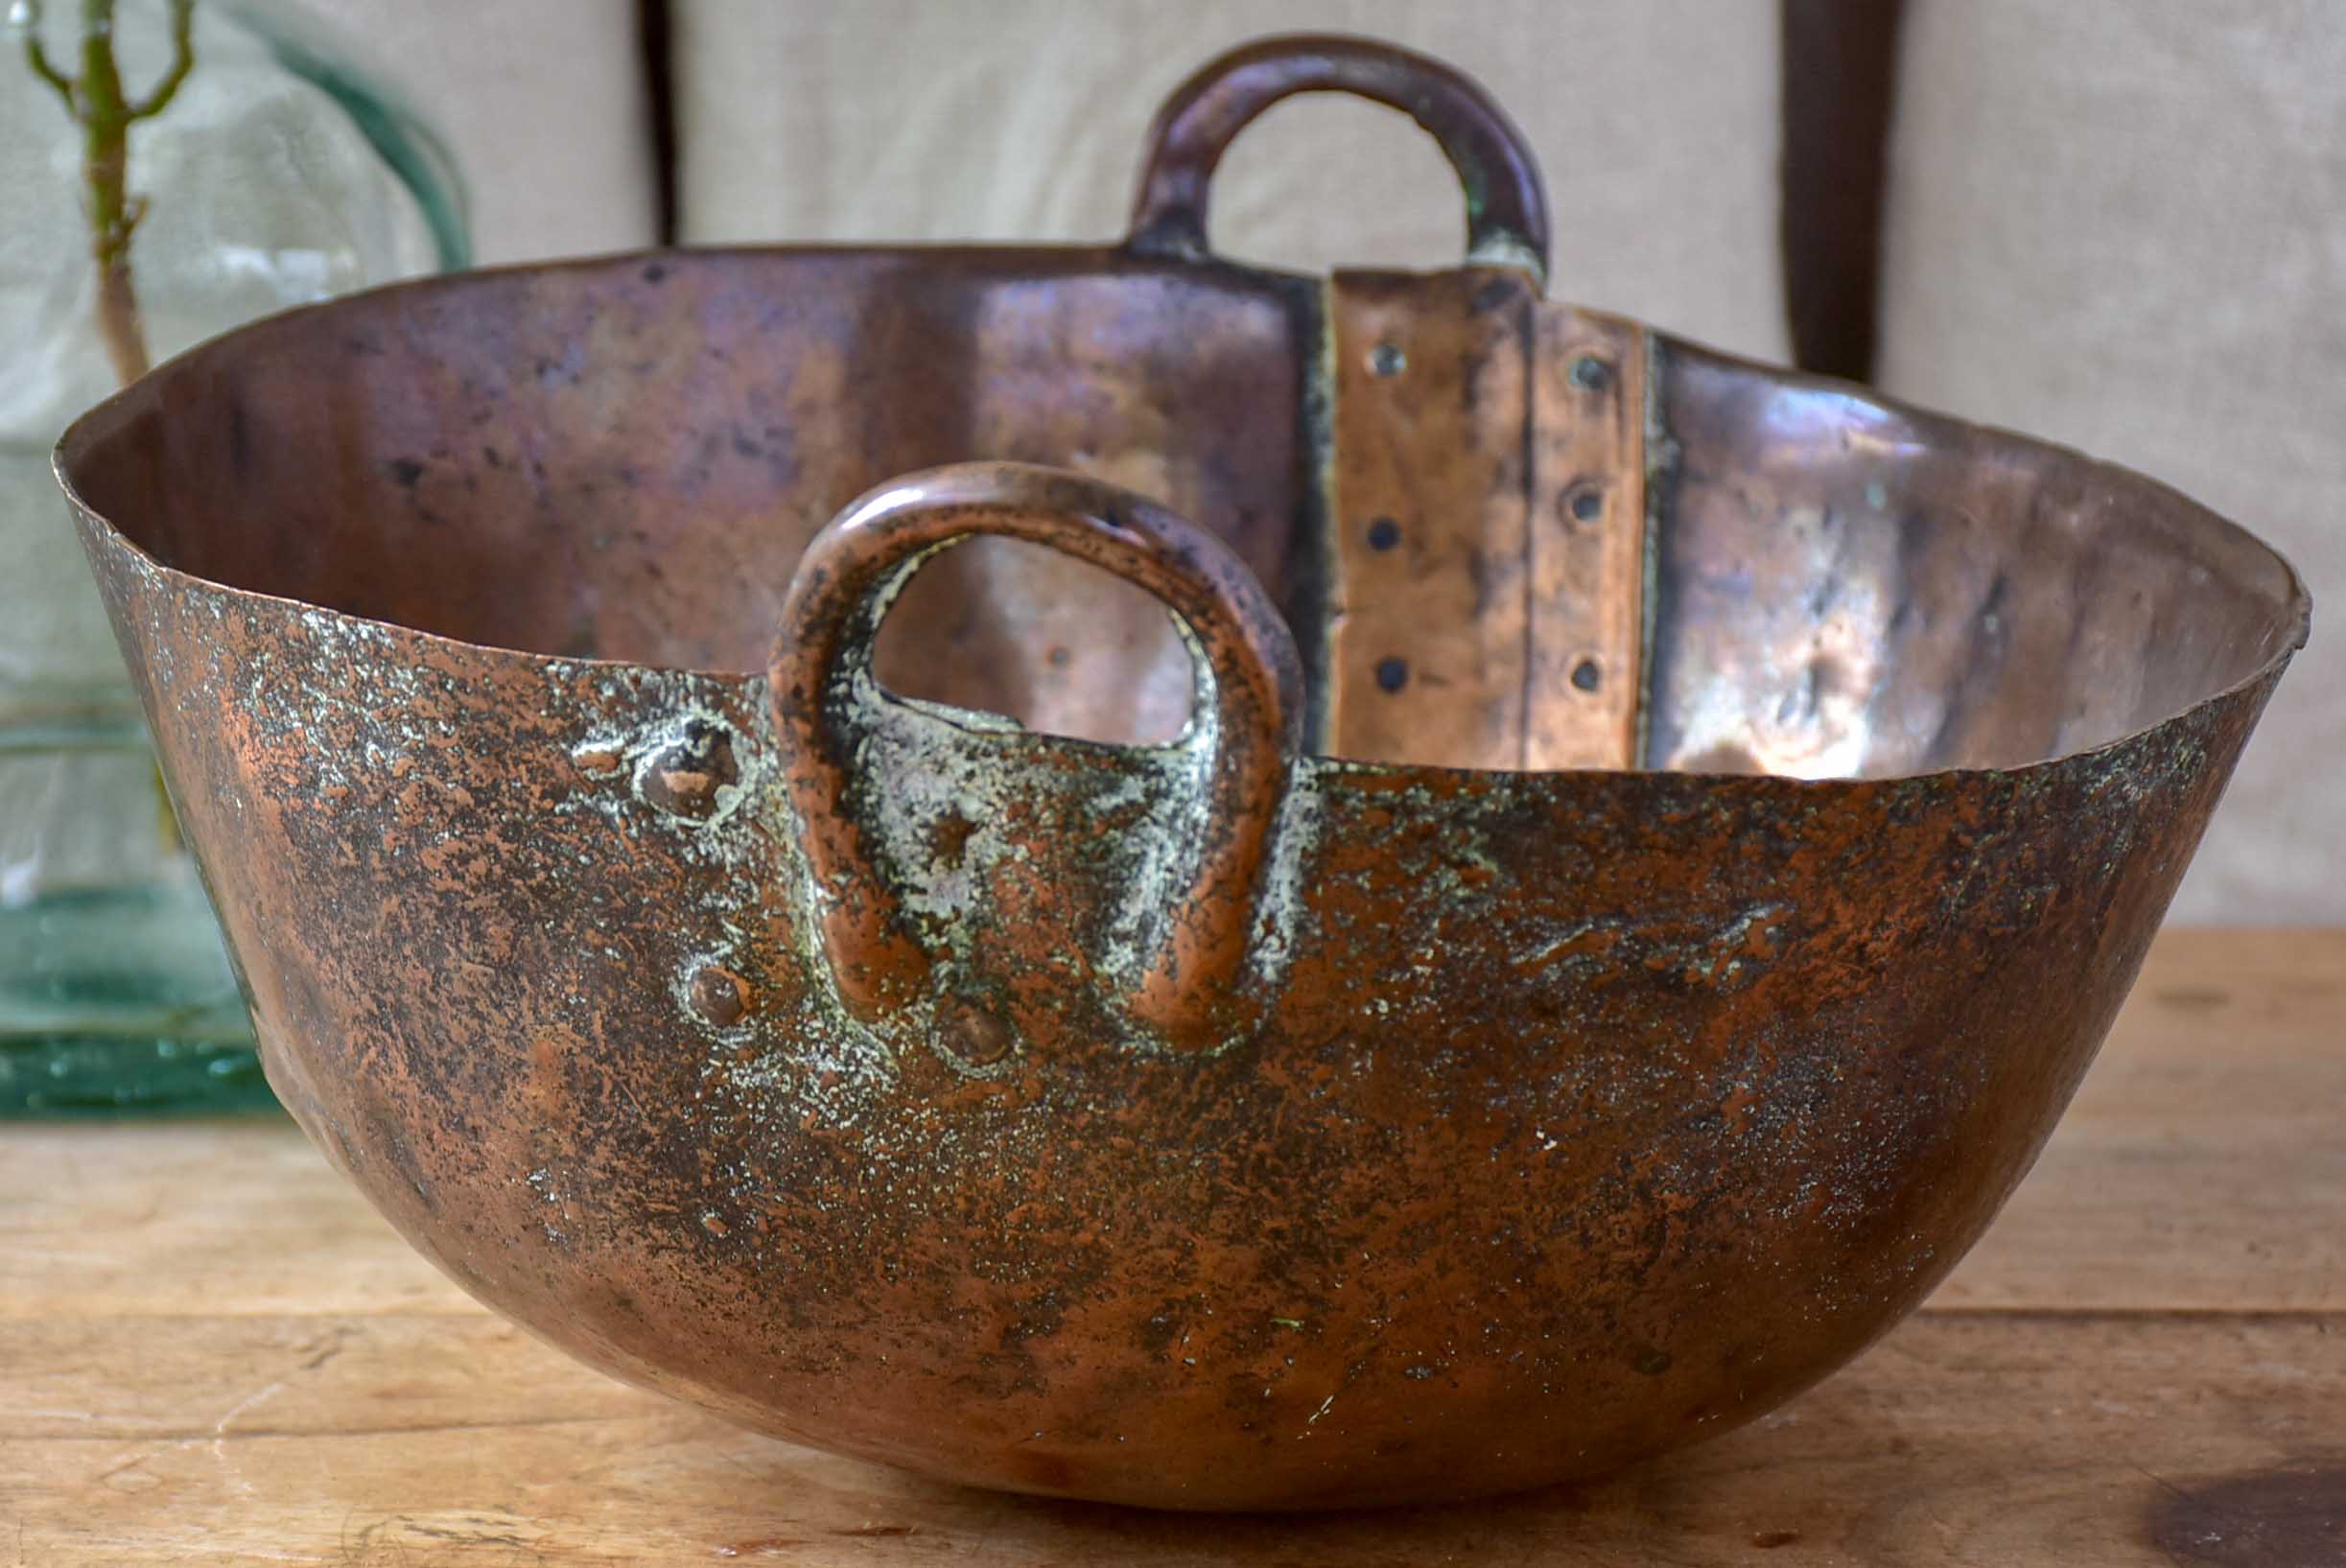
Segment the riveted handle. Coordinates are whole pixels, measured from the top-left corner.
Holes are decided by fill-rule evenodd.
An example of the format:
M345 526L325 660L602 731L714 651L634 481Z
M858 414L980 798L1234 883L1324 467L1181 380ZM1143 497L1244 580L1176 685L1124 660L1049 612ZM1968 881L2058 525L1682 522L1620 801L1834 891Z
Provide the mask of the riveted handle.
M1299 35L1265 38L1220 57L1192 75L1161 106L1151 129L1127 245L1141 254L1200 258L1208 254L1207 224L1210 177L1225 150L1244 128L1272 105L1298 92L1347 91L1407 112L1439 143L1466 190L1468 261L1519 267L1544 281L1551 248L1545 196L1536 158L1520 130L1476 82L1437 59L1374 40L1340 35Z
M931 961L907 931L893 886L874 860L872 840L849 805L880 624L889 603L928 555L972 534L1002 535L1040 544L1108 570L1156 595L1179 617L1210 678L1211 702L1191 724L1184 743L1208 747L1207 832L1194 878L1178 893L1130 1011L1178 1043L1200 1044L1229 1012L1230 994L1243 968L1261 860L1301 726L1301 669L1290 633L1252 573L1221 541L1145 498L1072 472L1013 463L967 463L920 472L886 484L850 505L812 539L792 579L770 668L773 700L803 851L829 897L821 929L842 1000L868 1023L926 998Z

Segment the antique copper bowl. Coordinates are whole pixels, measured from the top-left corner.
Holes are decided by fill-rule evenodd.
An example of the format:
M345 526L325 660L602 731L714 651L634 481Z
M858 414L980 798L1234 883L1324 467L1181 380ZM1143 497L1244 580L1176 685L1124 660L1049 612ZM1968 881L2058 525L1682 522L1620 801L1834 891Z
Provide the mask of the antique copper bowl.
M1828 1372L1915 1305L1974 1241L2032 1159L2101 1040L2237 756L2309 620L2305 591L2273 551L2174 492L2082 456L1718 354L1542 296L1545 212L1530 156L1478 91L1436 63L1350 40L1279 39L1208 66L1160 119L1131 241L1104 249L754 249L623 257L424 281L266 320L177 359L82 421L59 459L288 1108L394 1225L474 1294L595 1365L783 1436L985 1486L1185 1508L1283 1508L1451 1497L1567 1478L1728 1429ZM1469 264L1428 275L1284 276L1205 252L1205 182L1223 145L1273 98L1328 86L1405 105L1443 142L1469 190Z

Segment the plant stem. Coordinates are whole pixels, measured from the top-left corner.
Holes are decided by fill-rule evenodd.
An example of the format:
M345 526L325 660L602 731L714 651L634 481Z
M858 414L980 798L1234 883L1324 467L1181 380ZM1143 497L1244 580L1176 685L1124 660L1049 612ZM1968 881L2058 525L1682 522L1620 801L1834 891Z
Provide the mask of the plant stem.
M68 79L48 59L35 27L27 31L24 51L29 69L57 92L82 131L85 205L97 275L96 326L116 379L126 385L148 372L151 363L131 266L131 242L148 203L129 191L129 131L134 123L157 115L170 104L193 68L192 29L194 0L170 0L173 61L163 77L144 99L131 100L125 92L113 41L117 0L81 0L82 34L80 77ZM157 767L155 781L164 851L177 851L183 839Z
M130 267L129 243L140 214L140 204L128 196L128 134L129 118L112 48L111 28L114 0L84 0L83 63L80 95L83 106L84 168L93 255L98 270L97 319L101 337L118 380L126 384L144 374L150 364Z
M117 378L126 384L144 374L151 364L131 269L131 241L147 203L129 193L129 131L133 122L158 114L170 102L192 68L192 0L172 0L174 60L169 72L147 98L133 103L125 94L114 47L115 0L82 0L82 71L74 94L84 133L84 172L93 257L98 272L97 319L100 335Z
M39 35L29 23L24 37L24 54L29 68L36 78L47 83L60 96L70 115L79 115L74 94L74 83L49 61Z

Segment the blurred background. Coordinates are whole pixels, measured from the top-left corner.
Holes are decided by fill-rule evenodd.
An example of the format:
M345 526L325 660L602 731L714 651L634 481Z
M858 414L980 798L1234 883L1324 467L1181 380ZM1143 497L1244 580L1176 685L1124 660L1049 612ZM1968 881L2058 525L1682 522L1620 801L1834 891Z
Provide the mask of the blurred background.
M339 18L405 72L467 173L478 256L486 263L675 240L1095 241L1120 233L1142 127L1159 99L1202 59L1258 33L1305 28L1372 33L1438 54L1482 81L1538 147L1558 222L1553 293L1743 353L1869 380L1895 396L2083 447L2165 480L2254 529L2291 556L2325 609L2346 597L2346 17L2322 0L1479 0L1471 6L1399 0L988 1L416 0L396 8L333 0ZM1299 267L1445 264L1458 252L1458 193L1441 155L1402 116L1352 100L1306 98L1281 105L1242 137L1216 181L1216 248ZM2295 677L2284 685L2179 899L2176 919L2204 922L2346 921L2346 855L2338 827L2346 763L2346 644L2318 626Z

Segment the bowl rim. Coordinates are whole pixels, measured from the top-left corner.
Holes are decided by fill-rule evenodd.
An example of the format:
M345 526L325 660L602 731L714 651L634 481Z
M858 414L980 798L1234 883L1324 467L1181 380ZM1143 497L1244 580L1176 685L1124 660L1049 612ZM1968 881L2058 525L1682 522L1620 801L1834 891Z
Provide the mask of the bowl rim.
M1278 285L1314 285L1311 276L1221 259L1167 261L1114 245L822 244L647 247L411 277L269 313L184 348L74 418L51 450L51 473L82 527L89 550L106 550L176 597L209 595L365 627L523 667L640 673L717 681L765 697L766 672L556 654L461 638L336 609L289 595L242 587L171 566L134 540L83 496L73 472L135 415L165 372L196 363L259 328L333 312L355 302L414 299L456 289L567 274L586 275L679 262L692 265L776 258L909 259L1064 270L1244 277ZM2015 779L2100 759L2276 682L2311 633L2311 597L2303 575L2287 554L2251 530L2160 480L2065 444L1922 408L1857 383L1728 353L1639 322L1654 351L1695 352L1724 366L1766 377L1783 387L1847 397L1888 417L1926 421L2022 452L2059 459L2089 477L2114 476L2161 494L2187 510L2196 527L2214 528L2278 567L2287 588L2276 644L2259 663L2227 684L2172 712L2095 743L2002 765L1961 765L1873 774L1801 775L1654 767L1537 769L1363 761L1302 749L1289 762L1325 776L1456 784L1653 775L1714 784L1813 791L1903 785L1925 780ZM1167 741L1126 744L1028 730L1009 715L983 714L975 729L1101 753L1170 753L1191 744L1191 729ZM951 713L958 709L883 691L888 701Z

